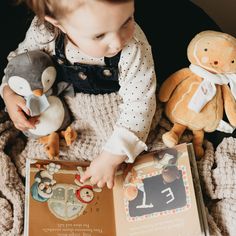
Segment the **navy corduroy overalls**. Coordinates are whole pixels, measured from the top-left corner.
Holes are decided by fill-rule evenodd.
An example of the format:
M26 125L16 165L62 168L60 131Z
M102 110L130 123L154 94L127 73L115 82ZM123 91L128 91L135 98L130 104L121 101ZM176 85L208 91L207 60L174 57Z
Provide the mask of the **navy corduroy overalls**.
M72 64L66 59L65 52L65 47L64 43L65 39L65 34L61 33L57 38L55 44L55 54L54 59L56 60L59 73L59 80L64 81L70 84L72 84L76 93L80 92L90 94L103 94L110 93L118 91L120 87L118 79L118 65L120 58L121 52L110 58L104 57L105 65L91 65L87 64L77 63Z

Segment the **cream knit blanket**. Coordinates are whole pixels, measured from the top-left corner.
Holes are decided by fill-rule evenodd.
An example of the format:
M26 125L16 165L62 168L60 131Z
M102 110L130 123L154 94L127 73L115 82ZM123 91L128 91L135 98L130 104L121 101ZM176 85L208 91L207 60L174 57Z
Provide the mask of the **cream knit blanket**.
M116 93L107 94L103 95L92 95L77 93L75 97L66 97L66 100L74 117L74 121L71 125L78 134L78 138L69 148L65 146L61 145L60 152L60 158L64 159L77 160L93 160L101 151L101 149L105 143L112 134L113 128L119 115L119 105L121 102L120 96ZM39 144L37 140L30 139L27 144L25 149L20 158L24 155L23 160L24 160L26 156L30 158L34 158L38 157L43 158L47 158L44 149L43 145ZM156 113L154 117L151 129L153 130L159 122L161 115L161 110L159 102L157 105Z
M47 158L44 152L43 145L32 139L28 140L25 145L25 137L16 131L4 112L0 112L0 197L0 236L14 236L23 235L24 190L23 178L25 174L25 157L36 158ZM235 150L236 140L232 138L228 138L223 141L214 152L212 144L206 141L205 145L206 149L206 155L198 163L200 176L202 181L204 195L209 199L206 203L209 212L208 219L211 235L236 235L236 191L235 187L236 179L236 152ZM118 107L121 101L120 97L115 93L108 95L92 95L78 94L73 98L66 98L75 120L72 125L80 135L77 140L70 148L61 146L60 157L64 159L77 160L75 159L90 160L96 157L100 151L104 143L111 133L116 120L119 115L119 111ZM161 138L162 134L171 128L171 124L164 118L161 119L162 109L160 103L157 103L157 109L153 121L147 144L150 150L156 150L164 147ZM191 140L191 133L186 132L183 136L181 142L187 142Z
M6 154L6 150L9 149L12 144L12 141L17 142L19 133L13 127L12 123L7 119L6 115L2 111L0 114L0 177L0 226L0 236L17 236L22 234L23 228L24 199L24 186L21 178L17 171L16 166L15 160Z

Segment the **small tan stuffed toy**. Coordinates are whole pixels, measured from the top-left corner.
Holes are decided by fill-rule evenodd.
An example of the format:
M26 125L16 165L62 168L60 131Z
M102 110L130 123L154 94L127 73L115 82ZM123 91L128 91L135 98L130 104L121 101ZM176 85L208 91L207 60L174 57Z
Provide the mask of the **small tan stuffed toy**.
M196 156L201 158L204 154L204 150L202 146L204 136L204 132L212 132L218 128L221 124L226 124L222 121L224 109L230 123L227 128L236 126L236 39L229 35L221 32L211 31L203 31L195 36L191 41L187 50L188 58L191 63L189 68L184 68L171 75L161 86L159 96L160 100L165 103L165 112L167 116L174 125L171 130L163 135L162 138L166 146L172 147L178 143L181 136L186 129L192 130L193 134L193 143Z

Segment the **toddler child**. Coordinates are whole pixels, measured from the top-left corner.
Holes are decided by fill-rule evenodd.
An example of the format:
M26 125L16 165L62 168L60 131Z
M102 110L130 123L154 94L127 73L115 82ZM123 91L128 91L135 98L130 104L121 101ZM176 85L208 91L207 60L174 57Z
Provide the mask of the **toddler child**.
M144 34L134 19L134 0L26 0L27 4L36 14L26 34L25 40L19 44L18 48L8 56L8 60L22 52L39 49L47 52L56 59L62 80L72 84L76 93L75 98L68 98L68 103L73 104L71 109L75 117L80 123L79 129L82 136L78 138L82 140L87 129L89 134L87 138L90 142L85 143L80 142L78 149L77 158L93 159L82 178L82 182L89 178L93 184L102 187L106 184L108 188L112 188L114 184L114 175L117 168L122 162L133 162L138 155L147 148L146 142L156 107L156 79L151 49ZM3 97L8 113L16 128L23 131L35 127L37 123L37 117L27 119L24 113L29 114L24 99L13 92L3 79L1 87ZM98 147L92 141L94 135L103 136L105 141L101 142L99 151L94 155L93 148Z

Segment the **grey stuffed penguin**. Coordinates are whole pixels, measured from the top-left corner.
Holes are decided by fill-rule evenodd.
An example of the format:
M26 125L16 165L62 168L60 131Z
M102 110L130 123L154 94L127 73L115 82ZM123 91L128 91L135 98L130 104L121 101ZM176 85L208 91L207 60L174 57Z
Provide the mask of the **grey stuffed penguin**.
M39 116L39 123L37 124L35 129L30 129L24 134L30 137L39 138L42 143L46 144L46 151L50 159L57 158L59 157L59 136L55 131L61 131L67 128L66 132L61 132L64 134L67 144L72 142L76 138L76 134L69 126L71 119L70 113L64 101L60 97L53 94L52 91L52 87L56 79L56 70L53 62L50 56L45 52L38 50L33 51L29 51L18 55L11 59L6 68L5 79L11 89L16 93L24 97L26 101L26 105L30 112L30 116Z

